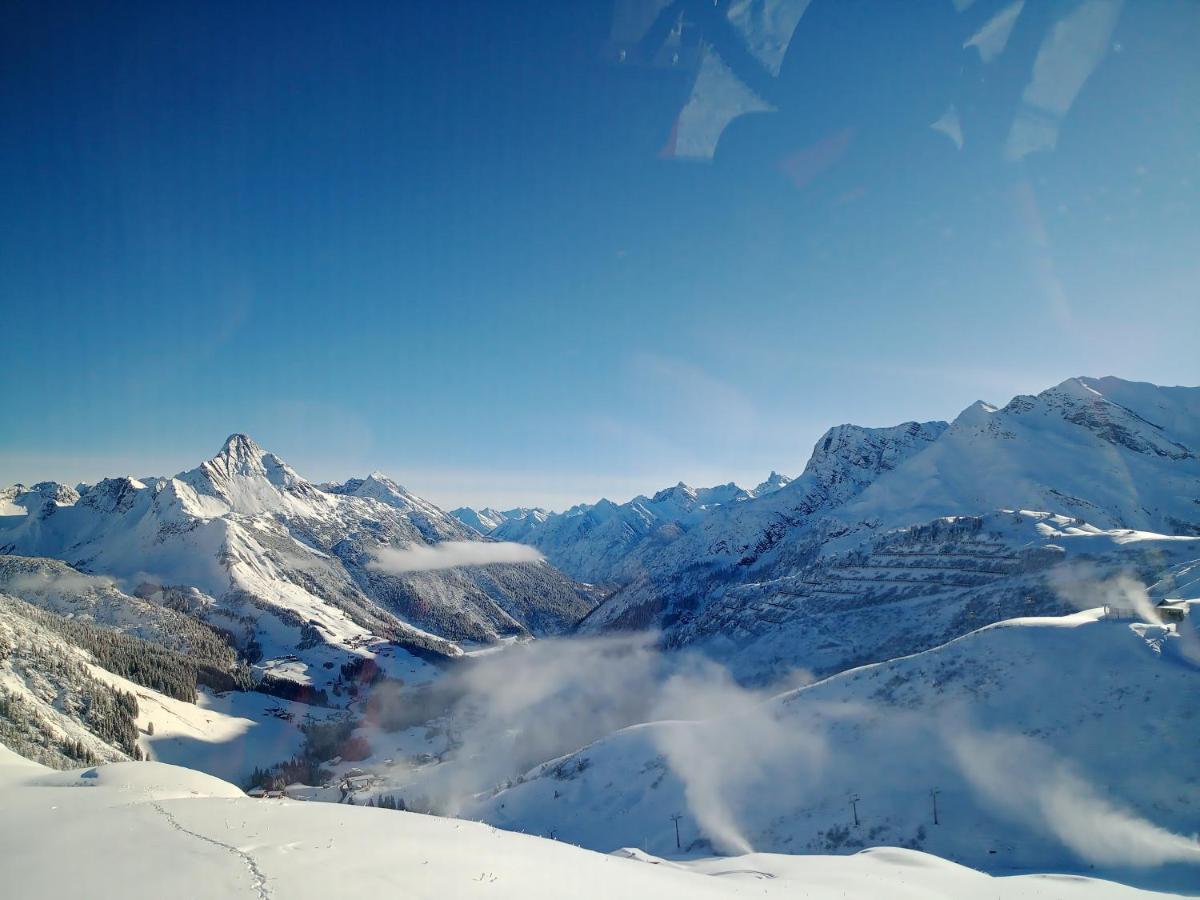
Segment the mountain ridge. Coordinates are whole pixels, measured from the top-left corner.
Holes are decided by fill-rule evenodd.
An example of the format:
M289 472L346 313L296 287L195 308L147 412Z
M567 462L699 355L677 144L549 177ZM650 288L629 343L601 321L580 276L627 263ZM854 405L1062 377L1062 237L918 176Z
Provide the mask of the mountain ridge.
M506 635L559 632L573 625L593 604L591 596L544 562L498 563L477 567L389 574L373 565L379 550L462 541L487 542L446 513L378 473L321 490L244 434L234 433L213 457L176 476L144 481L127 476L104 479L77 494L48 482L35 491L8 489L9 502L20 501L25 514L0 517L0 551L63 560L82 572L114 576L131 590L191 586L212 600L197 613L236 636L243 650L272 656L303 656L302 681L330 682L324 663L373 655L370 645L394 642L416 653L451 658L459 653L457 641L494 641Z
M1194 448L1200 444L1200 388L1165 388L1111 378L1071 378L1036 395L1018 395L1003 407L974 403L952 422L910 423L885 430L836 425L821 438L799 479L767 497L718 510L675 539L635 553L630 577L579 626L590 634L612 627L660 627L670 642L678 622L701 614L710 599L757 584L771 585L891 530L915 526L948 516L986 516L1000 509L1033 510L1075 518L1099 529L1130 528L1167 535L1200 535L1200 464Z

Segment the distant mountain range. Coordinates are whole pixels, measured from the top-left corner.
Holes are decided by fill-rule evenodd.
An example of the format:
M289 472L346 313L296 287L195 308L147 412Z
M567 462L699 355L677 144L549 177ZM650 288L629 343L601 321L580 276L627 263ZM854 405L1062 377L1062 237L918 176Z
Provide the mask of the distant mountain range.
M560 514L537 508L520 508L504 511L463 507L451 512L460 522L489 537L533 545L561 570L582 581L607 584L623 579L625 561L645 542L670 540L717 508L763 497L786 486L792 479L773 471L768 478L753 489L744 489L732 482L708 488L693 488L682 481L651 496L640 495L621 505L605 498L594 504L579 504Z
M733 484L700 492L681 486L619 505L604 501L547 517L535 525L502 523L489 534L531 544L576 578L613 585L612 594L579 625L585 633L644 628L660 629L666 646L703 646L749 678L765 678L791 665L805 665L827 671L917 650L1018 612L1061 612L1067 607L1049 574L1062 536L1132 529L1167 536L1200 536L1200 388L1162 387L1110 378L1071 378L1036 395L1017 396L1001 408L977 401L950 423L935 421L880 428L840 425L822 435L800 477L768 491L742 491ZM852 606L860 618L879 616L889 645L869 645L868 628L846 640L826 638L826 649L816 654L817 640ZM1102 554L1109 568L1131 567L1156 582L1152 552L1111 539ZM900 598L928 604L945 622L934 629L903 605L893 605ZM924 554L927 568L896 576L894 547L907 543L905 564ZM954 580L949 572L959 564L986 572ZM1048 513L1039 518L1012 513L1008 522L996 510ZM944 560L964 543L972 546L952 564ZM1027 569L1039 557L1046 571L1035 578Z
M1191 822L1196 796L1189 778L1165 777L1150 787L1129 760L1156 755L1171 757L1198 740L1191 709L1200 667L1200 388L1165 388L1108 378L1077 378L1002 406L975 403L951 422L908 423L890 428L835 427L822 436L801 476L775 493L720 504L607 558L616 588L576 629L592 636L648 628L668 652L697 651L722 663L742 685L812 684L761 701L697 679L687 696L711 692L698 714L626 727L519 774L468 805L465 816L594 848L637 845L670 853L678 840L688 852L739 852L746 847L793 853L851 852L880 843L925 850L974 866L1030 869L1072 861L1154 865L1136 853L1109 854L1096 835L1131 837L1128 825L1167 848L1156 862L1196 860ZM1173 598L1190 613L1168 625L1152 606ZM664 825L686 808L679 835Z
M151 597L186 589L197 597L190 605L201 619L233 636L238 646L257 661L299 654L303 662L288 671L305 683L326 681L324 663L366 653L373 644L390 641L416 653L449 658L460 653L458 641L489 642L506 635L559 633L572 627L594 604L593 596L542 561L391 573L377 564L378 551L468 542L485 543L489 540L379 473L340 484L313 485L245 435L234 434L214 457L172 478L110 478L78 490L51 482L7 488L0 497L10 515L0 517L0 552L62 560L78 572L114 578L126 592Z
M1004 619L1124 602L1103 585L1119 574L1133 576L1158 600L1196 589L1200 554L1200 388L1160 387L1112 378L1075 378L999 407L976 402L955 419L875 428L841 424L823 435L799 478L773 474L756 488L676 486L620 504L605 500L556 513L534 508L443 511L377 472L341 483L314 484L243 434L232 435L214 457L174 477L119 477L72 487L49 481L0 489L0 741L52 764L133 756L150 708L161 722L174 703L191 703L196 691L254 687L285 699L346 708L362 672L420 684L465 652L509 638L651 630L665 650L695 649L722 663L744 684L769 684L799 668L818 676L921 652ZM235 712L188 718L190 728L237 733Z

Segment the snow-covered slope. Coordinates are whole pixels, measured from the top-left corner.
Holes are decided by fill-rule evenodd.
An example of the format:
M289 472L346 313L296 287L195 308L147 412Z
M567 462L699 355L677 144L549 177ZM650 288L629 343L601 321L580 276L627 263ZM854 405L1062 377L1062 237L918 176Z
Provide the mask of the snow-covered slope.
M0 593L0 741L26 756L57 767L103 760L125 760L138 753L137 704L133 695L95 676L92 656L57 631L37 615L37 611L16 598Z
M844 519L871 519L885 525L906 524L935 516L976 512L998 507L1043 509L1081 517L1103 528L1132 528L1170 534L1200 534L1200 388L1165 388L1113 379L1072 378L1035 396L1019 396L993 413L980 403L966 409L933 447L866 491L846 508Z
M70 896L144 898L183 895L200 898L315 898L386 895L419 898L491 897L529 899L652 897L668 900L719 897L809 897L818 900L863 900L880 897L969 900L973 898L1127 898L1160 896L1096 879L1032 875L999 879L914 851L882 848L847 858L756 855L675 863L631 851L606 856L560 842L500 831L486 825L401 812L279 800L253 800L219 779L158 763L126 763L55 774L0 749L0 862L10 895L33 899Z
M131 592L153 598L187 591L197 595L196 614L234 635L248 654L269 660L296 656L287 675L314 684L332 679L339 663L390 641L417 653L445 657L456 655L458 640L492 641L505 634L551 633L571 627L593 604L586 594L546 563L512 563L391 573L375 565L380 550L424 547L434 543L484 540L452 517L378 474L321 490L244 435L232 435L215 457L178 476L144 481L126 477L107 479L87 488L73 504L69 492L45 490L12 494L28 513L0 518L0 552L57 558L82 571L115 577Z
M1148 866L1177 885L1200 886L1200 846L1194 837L1200 778L1187 761L1200 736L1200 639L1195 606L1180 626L1104 620L1099 610L1057 618L1026 618L991 626L926 652L850 671L762 703L722 681L680 680L679 690L697 701L697 719L634 726L535 769L511 787L484 798L467 813L503 827L519 828L604 850L633 844L663 854L676 843L671 817L678 813L684 847L785 852L847 852L882 843L917 848L994 872L1031 867L1132 872Z
M68 567L56 561L0 557L0 740L29 757L57 767L103 760L134 758L166 759L244 782L256 765L268 766L293 756L302 743L301 725L337 714L250 690L250 677L229 646L199 621L173 609L122 594L104 579L75 573L68 578L61 574Z
M213 599L194 591L150 594L155 600L126 594L119 589L111 578L84 574L56 559L0 555L0 590L43 610L145 640L170 650L190 656L217 671L231 673L237 665L237 657L225 638L204 621L214 603Z

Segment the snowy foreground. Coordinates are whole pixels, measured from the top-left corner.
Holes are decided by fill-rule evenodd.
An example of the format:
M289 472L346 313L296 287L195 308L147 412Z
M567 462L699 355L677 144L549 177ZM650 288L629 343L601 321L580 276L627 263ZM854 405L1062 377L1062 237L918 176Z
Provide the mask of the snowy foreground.
M21 759L0 747L0 857L7 897L322 897L385 895L399 897L652 898L755 897L858 898L1116 898L1163 896L1104 881L1069 876L1041 875L995 878L917 851L878 848L847 857L760 854L675 863L627 850L608 856L554 841L511 833L477 823L383 810L283 800L252 800L232 785L207 775L159 763L122 763L72 772L56 772Z

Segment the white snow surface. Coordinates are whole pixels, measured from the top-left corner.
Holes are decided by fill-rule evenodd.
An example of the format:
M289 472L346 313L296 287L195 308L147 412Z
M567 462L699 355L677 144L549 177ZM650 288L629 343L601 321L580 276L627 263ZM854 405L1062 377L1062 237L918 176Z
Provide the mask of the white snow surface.
M1126 898L1162 896L1095 879L1034 875L997 879L916 851L882 848L847 857L796 857L762 854L674 863L631 850L607 856L555 841L501 831L487 825L400 812L284 800L253 800L220 779L160 763L121 763L71 772L52 772L0 749L0 855L6 891L12 897L158 898L162 896L288 898L388 895L415 898L509 897L521 900L630 897L681 898L727 897L896 898Z

